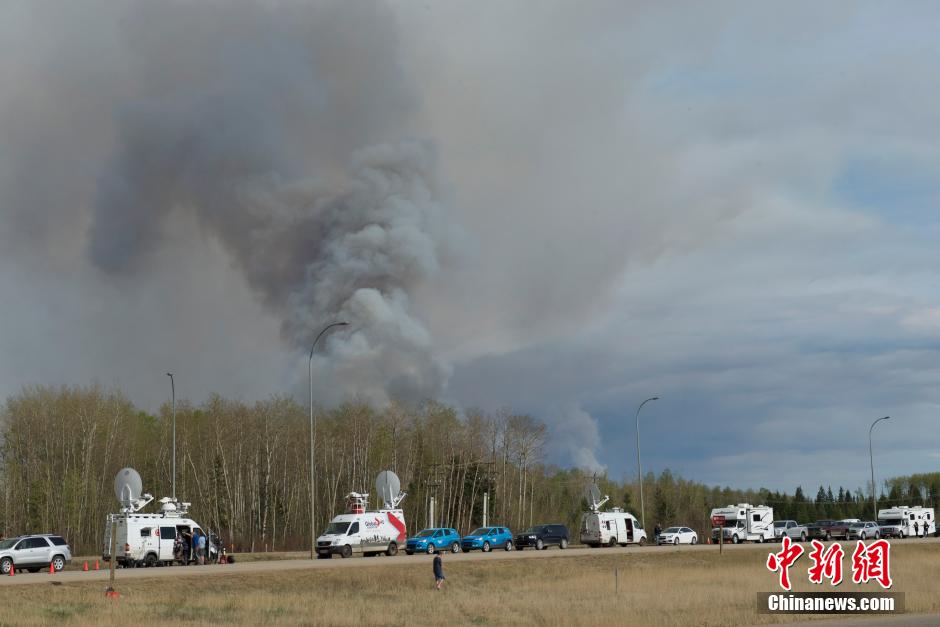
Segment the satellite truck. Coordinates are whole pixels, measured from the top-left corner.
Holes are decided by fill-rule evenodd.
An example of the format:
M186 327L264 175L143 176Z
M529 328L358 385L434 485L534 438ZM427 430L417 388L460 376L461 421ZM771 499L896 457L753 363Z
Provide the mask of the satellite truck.
M585 490L585 497L589 504L590 511L582 515L580 534L580 539L583 544L592 547L607 546L611 547L632 544L644 545L647 541L647 535L640 522L631 514L616 506L609 511L601 511L601 507L609 500L609 496L601 496L600 491L595 483L590 483Z
M712 542L719 542L719 533L723 534L720 541L736 544L746 541L767 542L774 540L773 515L772 507L762 505L738 504L720 508L716 508L711 511L711 519L719 518L725 520L720 527L714 527L712 531Z
M153 496L142 492L141 476L132 468L123 468L116 474L114 487L116 496L122 507L121 512L107 515L103 542L102 557L105 562L110 561L112 523L116 523L115 562L122 567L146 567L170 565L177 561L185 565L191 561L192 556L175 551L177 535L191 534L197 529L205 533L202 526L186 515L191 504L167 497L160 499L160 513L140 513L141 509L153 501ZM220 542L217 535L208 533L206 563L217 561L219 554Z
M398 506L407 494L400 491L400 480L394 472L386 470L378 474L374 485L384 507L374 511L367 511L369 494L354 492L349 493L346 498L346 511L332 519L324 533L317 538L316 543L317 558L328 559L337 554L346 559L355 553L365 556L383 553L390 556L396 555L400 546L404 546L407 538L407 532L403 510Z
M912 507L902 506L879 510L878 515L878 523L880 527L881 537L893 537L897 538L914 537L924 534L926 529L927 536L936 532L936 522L934 509L918 506ZM914 525L916 521L917 525L916 531Z

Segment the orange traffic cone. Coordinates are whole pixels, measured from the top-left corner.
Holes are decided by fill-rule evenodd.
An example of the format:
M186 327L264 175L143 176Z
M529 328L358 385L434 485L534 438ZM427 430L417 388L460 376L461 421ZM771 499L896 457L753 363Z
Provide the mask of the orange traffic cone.
M55 574L55 569L53 564L51 562L49 568L49 573L51 574Z
M15 574L15 566L11 563L9 574L10 577L13 577Z
M89 566L87 561L85 561L83 567L83 571L85 572L89 571Z
M95 561L94 570L98 571L99 569L99 561L96 559Z

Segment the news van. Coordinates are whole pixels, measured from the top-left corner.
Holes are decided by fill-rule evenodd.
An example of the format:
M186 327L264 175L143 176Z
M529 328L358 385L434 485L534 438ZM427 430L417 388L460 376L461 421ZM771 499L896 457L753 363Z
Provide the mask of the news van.
M601 511L601 507L609 500L609 496L601 497L600 492L595 484L589 484L584 495L590 511L582 515L580 530L580 539L583 544L592 547L606 546L611 547L632 544L644 545L647 541L647 535L641 523L631 514L618 507L614 507L609 511Z
M192 537L195 531L205 534L204 528L187 515L190 504L168 498L161 499L160 513L124 512L107 516L102 547L102 557L105 562L110 561L112 527L116 530L115 545L115 564L123 568L161 566L176 563L185 565L194 561L195 557L191 547L185 554L178 539L184 536ZM218 560L221 542L216 534L211 533L207 535L206 562L211 563Z
M382 471L376 481L376 487L384 504L383 508L373 511L367 510L369 494L354 492L349 493L346 498L346 511L332 519L325 531L316 540L316 556L321 559L328 559L335 555L347 558L355 554L365 556L383 553L390 556L396 555L400 547L404 547L407 539L407 531L403 509L397 507L407 494L400 491L400 483L395 475L389 471Z

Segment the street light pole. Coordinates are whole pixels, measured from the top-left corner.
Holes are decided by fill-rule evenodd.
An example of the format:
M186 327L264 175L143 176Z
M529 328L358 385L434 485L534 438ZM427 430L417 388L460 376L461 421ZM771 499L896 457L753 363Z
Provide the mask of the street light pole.
M321 337L332 328L340 326L345 326L349 324L348 322L333 322L322 329L316 337L311 347L308 363L309 387L310 437L310 479L311 501L311 517L310 526L311 538L310 559L315 559L316 555L315 498L316 489L315 476L315 420L313 402L313 384L312 361L316 347Z
M639 406L636 412L636 443L637 455L638 477L638 481L640 493L641 505L641 519L644 530L646 529L645 520L645 507L643 493L643 489L641 465L640 447L639 428L639 424L638 420L640 411L647 402L659 400L659 397L652 397L643 401Z
M176 420L175 397L175 385L173 373L167 373L167 375L170 379L171 383L172 413L172 478L171 482L172 486L171 491L172 497L175 502L176 496L176 492L175 488L176 482Z
M877 522L877 509L875 491L876 490L873 466L872 435L872 431L875 425L882 420L886 420L890 418L889 416L885 416L874 421L871 426L869 432L869 443L870 453L871 475L872 496L873 512L873 520Z

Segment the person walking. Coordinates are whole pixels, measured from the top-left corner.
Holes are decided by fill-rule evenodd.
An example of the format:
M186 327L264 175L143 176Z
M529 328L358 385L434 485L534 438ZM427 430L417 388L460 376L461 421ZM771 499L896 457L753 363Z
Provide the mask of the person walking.
M445 579L443 568L442 551L436 551L433 561L433 569L435 580L436 589L440 590Z

